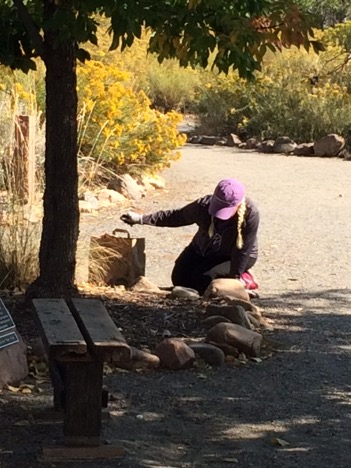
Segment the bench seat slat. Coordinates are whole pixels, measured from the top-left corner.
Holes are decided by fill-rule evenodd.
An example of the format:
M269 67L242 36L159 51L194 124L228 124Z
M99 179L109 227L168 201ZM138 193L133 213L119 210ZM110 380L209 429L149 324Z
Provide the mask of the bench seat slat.
M67 305L63 299L33 299L33 304L42 336L50 358L57 359L69 355L77 355L82 356L87 354L87 345Z
M72 312L86 341L87 341L89 350L98 357L107 360L112 360L126 362L130 360L131 356L131 351L123 336L116 326L103 304L99 300L91 299L72 299L73 308Z

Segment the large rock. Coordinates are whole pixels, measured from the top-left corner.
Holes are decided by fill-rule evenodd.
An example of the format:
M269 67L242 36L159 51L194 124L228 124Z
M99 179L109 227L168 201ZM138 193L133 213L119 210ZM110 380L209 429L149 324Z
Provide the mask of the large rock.
M281 136L276 139L273 146L273 152L276 153L280 153L289 154L293 152L296 147L296 143L287 136Z
M240 351L250 356L259 356L263 339L262 335L256 332L235 324L229 323L220 323L208 331L206 342L217 343L225 343L237 348Z
M199 139L198 143L204 145L212 146L216 144L220 139L220 137L216 136L212 136L202 135Z
M301 156L310 156L314 154L314 143L301 143L296 146L293 152L294 155Z
M170 369L175 370L191 367L196 358L195 353L189 346L182 341L178 339L172 338L167 338L160 343L156 348L155 353L160 359L162 365Z
M212 315L208 317L207 317L202 320L202 324L205 328L209 329L215 326L216 324L224 322L225 323L233 323L228 318L218 315Z
M134 292L156 293L161 294L159 293L163 293L163 292L160 288L145 277L143 276L139 276L136 282L130 289Z
M249 318L245 310L241 305L221 304L209 304L206 309L206 317L215 316L221 316L227 318L231 322L242 326L248 329L252 328L251 327ZM220 321L217 322L220 323Z
M258 152L267 153L272 153L274 152L273 149L275 141L273 140L265 140L258 144L257 149Z
M231 278L217 278L212 280L204 293L204 297L209 298L223 297L236 298L249 302L250 301L250 297L243 284L239 280Z
M220 366L224 364L225 360L225 355L223 351L219 348L211 344L205 343L198 343L194 344L189 344L189 346L195 353L198 356L202 359L208 364L212 366Z
M10 384L15 385L27 377L28 373L27 354L27 347L16 330L14 332L12 329L10 333L15 332L19 340L18 343L15 343L1 349L0 350L0 389L5 387Z
M120 203L126 201L126 200L125 196L115 190L105 188L101 188L97 193L97 197L99 201L99 202L106 201L107 201L113 204L116 203Z
M166 184L165 180L162 176L158 175L144 175L142 178L142 183L146 186L150 186L154 189L161 190L165 189Z
M246 139L245 145L246 149L256 149L260 143L259 140L253 137L252 137L247 140Z
M240 139L238 135L232 133L232 134L229 135L227 139L227 146L232 146L230 147L239 146L241 143L242 145L242 140Z
M107 188L114 190L120 193L126 197L132 199L137 200L145 196L145 192L143 187L138 184L129 174L124 174L116 177L110 181Z
M335 156L342 150L345 145L345 140L342 136L335 134L329 134L325 136L314 142L314 154L317 156Z

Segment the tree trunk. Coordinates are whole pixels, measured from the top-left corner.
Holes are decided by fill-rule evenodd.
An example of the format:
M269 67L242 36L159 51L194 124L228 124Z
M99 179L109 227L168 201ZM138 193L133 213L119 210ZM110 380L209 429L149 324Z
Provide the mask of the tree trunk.
M76 292L74 281L76 261L76 253L79 228L77 149L77 104L75 43L70 40L64 43L55 40L57 35L52 31L45 34L46 96L46 134L44 211L43 226L39 257L40 265L40 275L30 286L27 291L27 298L40 297L67 297ZM54 2L46 2L46 15L50 16L54 7Z

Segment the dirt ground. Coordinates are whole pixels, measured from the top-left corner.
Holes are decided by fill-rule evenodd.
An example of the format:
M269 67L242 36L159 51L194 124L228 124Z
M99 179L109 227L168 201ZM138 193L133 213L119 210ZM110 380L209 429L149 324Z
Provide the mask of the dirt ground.
M219 179L231 176L239 178L246 184L248 193L257 203L261 211L260 256L254 271L260 282L260 298L256 302L273 325L273 331L263 332L271 344L270 356L260 362L249 362L242 366L227 365L216 369L202 366L186 371L158 371L147 373L117 371L105 376L105 383L111 394L110 408L111 418L104 422L104 438L107 444L116 443L127 449L126 457L119 460L83 462L82 466L140 468L144 467L183 468L252 467L259 468L326 467L349 468L351 464L351 362L350 358L351 320L350 300L351 230L351 192L350 183L351 163L334 158L308 158L240 152L231 148L213 148L185 146L181 160L164 173L167 183L166 191L154 191L139 201L95 215L82 215L78 276L84 281L84 254L89 236L125 226L119 219L121 213L131 208L144 213L182 205L213 190ZM62 426L60 422L37 417L37 410L45 410L51 403L51 385L42 383L42 393L21 394L4 391L0 395L0 468L77 467L79 462L49 463L40 461L40 447L60 440ZM204 333L195 313L196 305L154 296L141 297L128 293L124 295L104 295L103 300L130 344L152 349L167 329L173 336L201 337ZM195 230L194 226L173 229L136 226L131 229L134 236L146 237L147 277L160 286L170 286L170 274L175 257L189 241ZM30 342L36 335L30 313L19 306L20 296L17 302L9 301L8 305L24 337Z

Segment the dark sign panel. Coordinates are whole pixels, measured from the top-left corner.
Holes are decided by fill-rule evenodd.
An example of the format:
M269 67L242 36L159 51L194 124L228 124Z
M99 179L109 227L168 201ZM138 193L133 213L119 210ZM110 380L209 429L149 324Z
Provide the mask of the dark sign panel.
M17 336L15 332L13 332L0 336L0 349L1 349L16 343L19 341Z
M11 329L15 327L15 325L11 316L9 312L5 306L2 300L0 298L0 333Z

